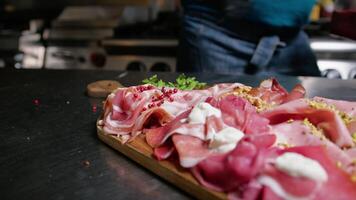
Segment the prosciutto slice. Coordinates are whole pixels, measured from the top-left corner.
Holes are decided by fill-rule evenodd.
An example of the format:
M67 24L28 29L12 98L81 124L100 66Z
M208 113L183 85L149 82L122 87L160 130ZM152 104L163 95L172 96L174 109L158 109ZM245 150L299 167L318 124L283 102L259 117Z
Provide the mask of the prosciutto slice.
M356 134L356 102L345 101L341 100L337 100L329 99L321 97L314 97L313 100L316 100L314 101L325 103L329 105L335 106L336 109L344 113L344 115L348 115L348 117L350 121L346 125L348 129L351 134Z
M321 97L314 97L313 100L325 103L330 105L334 105L337 109L348 114L349 115L353 117L356 117L356 102L353 102L341 100L337 100L329 99Z
M147 128L145 125L149 126L148 128L163 126L185 111L189 110L193 106L200 102L204 102L209 97L219 97L226 93L231 92L234 88L243 85L238 83L234 83L230 84L218 84L205 90L180 91L175 89L174 93L172 88L159 88L149 85L136 86L125 88L120 88L110 95L108 97L104 105L104 114L102 123L104 131L107 133L115 135L129 135L128 138L132 140L136 136L142 132L142 129Z
M187 135L181 135L177 134L172 137L172 140L177 151L179 155L179 157L180 165L185 168L189 168L194 166L202 160L203 160L213 153L208 147L208 143L207 143L202 140L198 139L198 138Z
M175 149L173 145L171 143L173 142L169 142L165 143L166 144L159 146L161 147L154 148L154 156L155 156L157 160L163 160L168 158L173 153Z
M340 147L350 147L354 146L351 135L346 126L339 115L331 110L325 109L319 109L312 107L308 104L308 100L304 99L299 99L281 105L274 108L261 113L261 115L269 119L271 124L276 124L280 123L285 122L291 119L298 120L308 119L311 123L324 130L327 137L330 139Z
M195 166L192 170L193 174L200 183L206 187L214 190L227 192L236 190L240 186L247 183L257 175L262 168L266 158L267 150L275 141L275 135L259 135L257 136L247 136L238 144L234 150L226 154L218 155L213 155L207 158Z
M276 79L272 78L262 81L259 87L255 88L254 88L248 93L251 95L260 98L268 103L277 105L297 99L302 98L304 97L306 92L303 86L299 84L298 84L294 87L290 93L284 88L280 85Z
M187 118L190 112L191 111L185 111L185 112L176 117L176 118L168 123L164 126L161 127L144 130L144 132L146 136L146 140L148 144L152 147L157 147L161 145L173 134L175 130L182 126L183 122L181 122L181 120ZM187 130L182 134L186 134L189 130Z
M327 181L323 182L319 182L315 180L306 178L291 176L277 169L273 166L273 162L267 165L258 178L259 182L270 189L270 192L275 194L271 196L277 196L283 199L356 199L356 182L352 181L350 175L338 167L329 157L323 146L301 146L278 151L278 156L288 152L291 152L299 154L316 161L323 167L327 173Z
M208 145L214 137L214 134L217 134L225 128L229 127L233 127L249 134L261 134L269 132L268 120L258 115L255 108L247 101L240 97L229 95L218 99L212 99L206 100L209 102L222 112L222 116L218 117L214 115L206 117L205 123L190 123L187 118L192 111L190 110L186 111L164 126L156 128L144 130L147 142L151 147L156 148L166 143L172 136L174 147L178 153L179 158L183 167L192 167L211 154L216 153L216 150ZM193 151L185 145L183 141L185 138L195 151L194 156L189 156ZM161 158L163 156L157 155L155 156ZM186 160L195 160L190 162Z
M212 104L220 109L222 113L222 117L225 123L229 126L235 127L235 128L239 129L248 134L259 133L264 133L269 131L268 125L269 123L268 119L258 115L255 107L251 105L248 101L241 97L232 95L229 95L217 101L211 99L209 100Z
M351 156L329 140L319 135L313 134L311 128L305 125L303 121L296 120L296 121L274 125L272 128L272 132L277 136L277 139L275 145L288 146L286 147L303 146L326 146L325 150L330 158L336 163L334 164L338 164L343 167L346 171L350 172L356 169L353 165L353 159L356 158Z

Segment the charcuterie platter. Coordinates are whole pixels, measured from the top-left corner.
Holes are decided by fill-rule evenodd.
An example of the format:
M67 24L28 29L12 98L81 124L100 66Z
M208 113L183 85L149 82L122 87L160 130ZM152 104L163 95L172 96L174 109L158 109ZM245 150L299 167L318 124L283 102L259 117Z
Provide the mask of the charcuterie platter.
M257 88L238 83L223 83L208 87L191 77L179 76L176 83L164 82L155 76L145 80L143 85L120 88L111 93L106 99L102 116L97 121L98 137L104 142L144 167L199 199L356 199L356 102L328 99L321 97L305 98L305 89L299 83L289 93L274 79L266 79Z
M113 148L123 154L167 181L177 186L186 192L200 199L212 200L215 199L226 199L226 194L212 191L206 188L201 187L191 174L184 169L168 161L159 161L154 158L152 148L148 146L144 139L143 135L138 137L130 143L126 144L122 144L122 141L118 137L106 134L98 124L97 128L97 132L99 139Z

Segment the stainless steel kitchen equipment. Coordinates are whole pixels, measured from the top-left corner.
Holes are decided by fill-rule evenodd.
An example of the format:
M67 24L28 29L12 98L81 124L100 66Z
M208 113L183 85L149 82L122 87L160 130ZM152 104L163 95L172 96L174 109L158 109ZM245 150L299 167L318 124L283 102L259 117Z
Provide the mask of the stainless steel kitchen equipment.
M118 57L113 58L110 56L112 52L112 44L122 43L119 41L112 42L116 38L115 31L119 24L122 25L130 23L143 23L154 20L156 11L149 6L137 6L113 7L102 6L70 7L66 8L58 18L52 22L52 27L44 33L44 37L47 42L45 61L45 68L54 69L72 68L81 69L92 69L96 68L105 69L125 69L124 65L131 64L131 61L136 61L136 59L131 59L134 54L128 55L126 53L124 58ZM158 62L158 66L168 65L171 70L175 65L175 60L170 58L161 58L157 60L156 57L149 57L144 59L140 57L136 62L147 62L154 64ZM130 48L139 43L135 42L129 47L125 45L119 46L120 52L125 51L120 48ZM109 53L105 50L107 46L109 49ZM154 44L155 47L162 43Z
M38 69L44 67L44 62L45 50L46 50L43 42L41 33L37 32L33 30L26 30L28 31L23 31L21 36L20 39L19 48L22 54L22 58L18 60L16 64L15 63L15 68L36 68Z
M19 39L21 35L21 32L17 30L1 30L0 28L0 68L9 67L9 68L14 66L15 62L15 55L19 53Z
M176 52L178 44L178 41L173 39L112 39L108 40L103 40L103 46L106 51L107 60L106 61L105 69L133 70L140 71L168 71L172 72L176 71Z
M52 69L74 68L75 69L89 69L98 67L102 67L105 63L103 58L104 51L100 45L101 40L112 37L114 33L114 29L118 24L121 11L121 8L117 7L89 6L82 6L78 7L72 6L65 9L57 19L53 21L50 28L44 32L44 39L46 43L46 51L44 61L45 68Z
M318 66L324 77L333 78L352 79L356 79L356 41L334 36L330 36L326 37L316 37L311 39L311 46L313 50L317 57L317 62Z
M115 29L115 34L113 38L103 40L102 45L106 53L106 64L103 68L110 69L128 70L149 71L169 71L173 72L176 71L176 58L178 45L179 23L179 17L177 13L173 12L160 12L155 20L143 23L138 23L130 25L126 25L120 26Z

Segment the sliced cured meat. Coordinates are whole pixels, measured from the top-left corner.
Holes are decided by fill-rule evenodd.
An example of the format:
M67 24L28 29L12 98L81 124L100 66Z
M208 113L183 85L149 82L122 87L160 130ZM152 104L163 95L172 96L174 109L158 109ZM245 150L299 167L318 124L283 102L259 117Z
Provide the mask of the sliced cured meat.
M297 121L287 122L275 125L272 128L272 132L277 135L276 145L287 147L300 146L320 146L324 145L326 147L326 151L330 157L334 160L335 164L338 162L344 166L349 166L352 162L352 158L344 151L325 137L323 137L321 133L314 133L318 130L314 130L308 126L302 121L296 120Z
M227 115L207 115L205 119L198 123L191 123L190 120L193 111L186 111L173 120L162 127L144 130L147 143L152 147L158 147L163 144L173 135L184 135L193 137L200 140L202 142L210 144L205 147L204 155L201 155L202 160L204 158L212 152L217 153L224 153L230 151L235 147L237 142L243 137L243 133L238 129L240 129L245 130L251 134L255 133L262 134L269 130L268 125L268 120L259 116L256 112L256 109L248 102L240 97L238 97L231 95L229 95L217 100L209 101L220 109ZM180 156L185 154L185 149L177 149L178 147L174 141L174 144ZM227 141L224 137L228 137L234 141ZM213 109L220 112L217 108L209 108ZM258 128L252 127L257 124ZM199 113L194 112L194 116ZM209 107L211 105L203 107ZM239 128L237 129L233 128L234 127Z
M276 80L272 78L262 81L259 87L253 88L246 86L242 86L235 89L233 93L235 95L243 97L247 100L259 110L257 111L262 111L280 104L284 103L301 98L304 98L306 92L304 88L301 84L297 84L291 91L289 94Z
M173 120L175 116L173 116L164 109L160 107L157 107L152 109L142 112L140 116L138 117L137 118L135 123L131 131L132 138L133 137L134 137L141 133L143 129L147 128L151 128L160 127L165 124Z
M221 84L217 84L212 87L208 89L210 93L210 96L217 98L220 97L225 94L228 93L232 92L235 88L239 87L244 86L243 84L239 83L219 83Z
M136 120L141 113L148 100L152 94L153 90L148 90L140 94L140 96L135 96L133 92L137 90L134 86L129 88L120 88L116 91L114 95L113 94L109 95L105 103L104 108L104 115L103 119L104 125L104 130L112 134L120 135L125 134L129 134L132 130L135 124Z
M165 143L173 134L186 135L192 136L198 138L203 141L208 141L207 130L207 126L209 126L209 131L212 133L216 133L221 129L214 129L216 128L220 128L224 125L220 122L223 120L217 118L213 116L208 117L206 121L210 123L205 124L187 123L187 118L191 111L190 110L183 113L170 122L164 126L156 128L144 130L146 136L146 140L148 144L152 147L157 147ZM210 122L217 124L218 127L212 127Z
M146 136L146 142L152 147L157 147L161 145L175 132L172 132L184 123L180 121L183 119L186 119L188 116L190 112L191 111L185 111L185 112L176 117L176 118L168 123L164 126L156 128L148 129L144 130L144 132Z
M278 82L276 79L272 78L270 79L268 79L261 82L259 87L255 88L252 89L249 93L250 95L261 98L263 100L271 104L279 104L283 103L285 98L287 97L288 93Z
M173 142L167 142L166 144L159 146L161 147L154 148L154 156L155 156L157 160L162 160L166 159L171 156L171 155L174 151L175 149L172 143Z
M356 139L356 103L322 98L304 99L305 93L304 87L298 83L289 94L275 79L269 79L262 82L258 88L252 88L238 83L232 84L219 84L204 90L182 91L171 88L159 88L147 85L118 89L115 93L108 96L104 106L103 119L100 123L107 133L120 135L124 141L131 140L140 133L145 133L147 144L153 148L153 154L157 160L172 159L184 168L189 168L195 177L202 185L214 190L228 192L228 199L277 199L356 199L356 152L354 143ZM295 163L289 158L280 164L281 157L287 155L300 155L304 159ZM297 160L301 157L291 157ZM302 163L308 163L303 168Z
M247 183L257 175L262 168L266 157L266 149L274 143L275 139L275 135L260 135L256 136L246 136L243 140L239 142L235 149L229 153L217 155L212 155L199 163L192 169L193 174L201 184L211 189L219 191L234 191L240 186Z
M200 102L204 102L209 97L219 97L223 94L232 91L235 87L243 85L238 83L232 83L230 84L218 84L205 90L198 90L186 91L174 90L171 88L159 88L149 85L135 86L127 88L121 88L117 90L113 94L109 95L104 105L103 128L108 134L123 135L130 135L131 139L141 133L145 125L149 125L151 129L154 125L160 126L172 120L177 116ZM153 122L154 124L150 126Z
M205 142L195 137L190 136L186 135L179 135L177 134L172 136L172 140L177 151L179 155L179 159L181 167L189 168L194 166L207 157L213 153L208 148L208 144Z
M255 180L253 178L247 185L241 186L243 187L239 190L231 191L228 193L228 199L231 200L252 200L261 199L261 190L266 188L265 186L263 189L263 186ZM274 199L272 198L271 198L272 200Z
M351 136L347 128L342 120L339 115L331 110L325 109L318 109L311 106L306 99L299 99L281 105L269 110L262 112L261 115L269 119L271 124L276 124L280 123L285 122L291 119L298 120L308 119L313 124L319 128L324 129L325 135L339 146L342 147L350 147L354 146Z
M243 137L243 133L238 129L246 130L249 134L257 133L262 134L269 130L268 125L268 120L257 115L255 108L248 102L240 97L230 95L214 101L215 106L217 106L227 115L207 115L205 119L198 123L190 123L190 119L193 111L187 111L178 116L177 118L162 127L145 130L146 140L149 145L153 147L158 147L161 145L173 135L185 135L194 137L201 140L203 142L210 141L211 146L206 146L206 152L224 153L230 151L235 147L237 142ZM176 146L176 150L179 152L179 156L184 155L185 149L178 150ZM225 139L221 137L228 137L234 141L225 141ZM217 108L210 108L220 112ZM199 113L194 112L194 116ZM257 124L258 128L253 127ZM203 159L205 156L201 155ZM231 127L233 127L239 128L237 129ZM223 136L220 137L221 133Z
M347 124L347 127L349 131L352 135L354 138L356 134L356 121L353 121Z
M289 196L303 198L309 197L311 199L356 199L356 182L352 181L349 174L337 167L333 161L329 158L326 152L324 147L320 146L304 146L300 147L289 148L281 151L282 154L289 152L291 152L299 154L316 161L323 167L327 174L327 180L323 182L317 182L314 187L312 183L306 183L304 178L300 178L291 176L289 177L293 178L288 181L281 179L281 177L286 178L284 172L278 172L276 169L275 174L271 174L268 169L263 174L268 176L275 180L281 190L278 191L277 187L266 186L279 196L281 196L282 191L284 193L283 197ZM304 187L304 186L309 184L310 188ZM306 185L301 184L302 182Z
M283 103L284 103L298 99L304 98L306 94L306 90L305 89L301 84L297 84L286 97L283 101Z
M314 101L324 103L332 107L330 108L336 110L343 119L348 129L351 134L355 133L356 135L356 102L345 101L341 100L337 100L329 99L321 97L314 97L313 99Z
M215 116L210 116L206 118L205 129L205 139L208 140L212 139L214 134L215 134L220 131L224 128L226 127L226 125L222 119Z
M277 105L294 100L300 98L304 98L304 97L306 93L304 88L301 84L297 84L291 91L290 93L284 88L280 85L276 79L272 78L268 79L261 82L260 86L256 88L252 88L249 92L249 94L255 97L258 97L264 101L268 103L273 105Z
M261 176L259 176L258 180L261 184L266 186L278 196L283 199L296 199L300 198L313 199L315 194L318 190L321 184L311 179L299 177L292 176L280 171L274 167L268 165L264 171Z
M268 187L264 187L262 191L262 195L261 199L266 200L282 200L284 199L280 197L276 194L269 188ZM257 199L256 197L255 199Z
M268 125L269 121L265 118L258 115L254 106L253 106L246 100L241 97L232 95L228 95L216 103L216 107L220 108L224 122L228 125L239 129L248 134L260 133L264 133L269 131Z
M329 105L333 105L337 108L336 109L348 114L349 115L355 117L356 117L356 102L353 102L341 100L336 100L320 97L315 97L312 99L319 102L323 102Z

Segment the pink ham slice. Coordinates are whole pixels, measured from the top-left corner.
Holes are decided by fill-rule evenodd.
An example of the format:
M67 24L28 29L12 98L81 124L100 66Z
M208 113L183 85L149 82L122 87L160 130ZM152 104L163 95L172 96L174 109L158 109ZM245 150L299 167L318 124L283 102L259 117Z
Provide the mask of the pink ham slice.
M104 106L103 127L106 133L117 135L128 135L128 138L132 140L136 136L140 134L145 125L150 123L153 119L157 122L157 126L160 126L170 121L183 112L190 109L193 106L200 102L204 101L209 97L218 97L225 93L230 92L235 88L242 85L238 83L233 83L229 84L218 84L205 90L179 91L171 95L173 102L166 100L158 109L155 107L147 109L147 105L151 102L151 97L162 94L161 89L152 86L143 92L139 92L139 86L118 89L114 95L109 95ZM144 112L144 106L146 110Z
M186 138L194 137L194 138L206 143L211 137L211 135L222 130L226 126L223 122L221 118L219 118L212 116L207 117L205 124L190 124L182 121L189 115L190 111L186 111L180 115L175 119L166 125L162 127L151 129L145 130L146 140L149 145L155 149L154 153L155 157L160 158L162 153L156 149L166 145L167 141L169 142L171 137L174 135L176 139L178 135L183 136L191 136ZM177 146L174 142L175 148L182 148L177 150L180 158L185 155L187 150L180 145ZM205 144L204 148L204 152L210 152L205 154L200 156L203 159L212 152ZM171 154L167 154L166 158Z
M337 100L329 99L321 97L314 97L313 100L326 103L326 104L333 105L339 110L346 113L351 116L356 117L356 102L345 101L343 100Z
M298 178L290 176L276 169L271 165L267 165L261 176L267 176L275 180L283 189L287 194L298 198L315 199L323 199L327 200L340 199L345 200L352 199L356 199L356 182L352 182L350 175L336 166L335 164L330 158L325 150L325 148L321 146L304 146L302 147L298 147L290 148L283 150L279 152L280 155L287 152L292 152L297 153L317 161L326 171L328 175L328 180L324 183L315 183L311 180L306 180L306 178ZM272 190L268 192L276 193ZM269 199L267 194L266 198Z
M136 136L141 133L141 131L145 128L150 128L159 127L173 120L175 116L173 116L164 109L160 107L155 107L157 108L150 109L146 111L141 113L137 118L135 123L131 131L132 139Z
M347 124L347 127L350 133L352 134L356 134L356 120L354 121L353 121Z
M283 102L284 103L298 99L304 98L306 94L306 90L305 89L301 84L297 84L286 97Z
M138 116L140 115L145 103L146 99L145 98L134 100L132 95L130 93L127 95L129 89L119 89L116 94L113 98L109 96L105 103L104 110L104 129L107 133L116 134L129 134L132 130Z
M223 120L223 119L217 117L213 115L206 118L206 122L204 126L205 126L205 136L204 140L208 140L212 138L212 135L220 131L226 127L226 125Z
M351 136L347 128L340 117L332 111L324 109L317 109L313 108L309 105L305 99L299 99L281 105L274 108L261 113L262 116L268 118L272 125L288 121L289 119L302 120L308 118L311 123L324 130L326 134L326 136L330 139L340 147L350 147L354 146Z
M180 127L183 123L181 120L187 118L190 112L190 110L188 111L186 111L178 116L173 120L166 124L165 126L154 128L143 130L146 136L146 142L152 147L157 147L163 144L174 132L174 130L175 130Z
M335 164L340 163L344 167L346 171L350 172L356 168L353 166L352 162L355 157L351 157L347 152L342 150L336 145L330 141L326 139L322 139L317 136L312 134L310 128L304 125L302 121L294 121L290 123L283 123L272 126L272 131L277 137L276 143L286 144L292 146L320 146L324 145L326 147L325 149L329 157L333 160Z
M179 156L180 165L185 168L189 168L194 166L212 154L212 150L211 152L208 147L208 143L195 137L194 137L187 135L182 135L177 134L173 135L172 140L177 151Z
M265 118L257 114L255 107L251 105L248 101L241 97L232 95L229 95L218 101L211 99L210 98L210 102L216 107L221 109L223 121L229 126L231 126L241 130L242 131L247 134L264 133L269 131L268 125L269 121Z
M283 199L273 192L270 188L266 187L264 187L262 191L262 195L261 199L264 200L283 200Z
M319 188L318 187L320 183L317 183L316 181L309 179L301 177L294 177L280 171L273 166L269 165L267 165L262 174L260 177L260 180L267 177L272 179L278 183L288 196L291 196L299 198L306 198L313 199L316 192Z
M185 120L191 112L189 111L184 112L175 119L162 127L145 130L146 138L147 143L152 147L156 148L164 144L173 135L185 135L197 138L203 142L210 140L212 136L212 134L217 133L229 125L240 129L250 134L256 133L261 134L269 131L268 124L268 120L259 116L256 112L255 108L247 101L239 97L230 95L217 100L208 100L213 104L222 110L222 119L215 116L210 116L206 118L206 124L191 124ZM175 146L180 158L185 154L186 149L178 149L177 144ZM206 148L206 152L213 151ZM200 158L205 158L207 154ZM158 154L156 157L160 157Z
M219 100L215 100L209 99L209 102L214 106L222 110L222 120L214 116L207 117L205 124L190 124L186 120L181 122L189 116L191 110L184 112L165 126L154 129L145 130L147 143L152 147L156 147L162 144L173 134L177 134L194 136L203 140L209 139L207 135L212 132L218 132L228 125L228 126L232 126L248 133L262 133L268 131L268 120L259 116L256 112L256 109L249 102L242 98L233 95L229 95Z
M272 78L268 79L261 82L259 87L255 88L254 88L248 93L251 95L260 98L268 103L279 105L280 104L304 97L306 93L305 89L301 84L297 84L291 91L290 93L280 85L276 79Z
M252 89L249 93L254 96L258 97L267 102L270 103L280 104L283 103L285 98L287 97L288 93L278 82L276 79L272 78L270 79L268 79L261 82L259 87L255 88Z
M214 150L208 148L208 142L211 138L213 133L217 133L228 125L231 126L242 129L250 134L258 133L259 134L267 133L269 131L268 124L268 120L259 116L256 112L256 109L247 101L240 97L232 96L226 96L220 99L210 99L209 102L222 110L222 119L215 116L210 116L206 118L206 124L189 124L186 119L190 113L190 110L183 113L173 120L162 127L145 130L146 138L147 143L152 147L156 148L154 152L155 157L159 159L167 158L173 150L166 145L167 140L169 142L171 136L173 139L174 149L178 152L178 156L180 160L180 164L184 167L192 167L202 160L211 155L214 154ZM183 139L187 139L187 144L184 143ZM252 125L258 124L257 128ZM192 148L187 147L188 143ZM259 141L256 138L255 141Z
M337 100L329 99L321 97L314 97L313 100L326 103L326 104L335 106L337 109L349 115L349 116L354 118L354 120L347 124L347 127L350 133L356 133L356 102L345 101L341 100Z
M251 135L247 136L241 141L238 144L234 150L225 154L215 155L210 156L196 165L192 170L192 172L196 179L204 186L217 191L234 191L240 186L247 183L257 175L262 168L262 166L266 157L267 150L265 150L275 142L275 135L263 135L253 136Z
M175 149L173 145L172 146L171 142L169 142L165 143L166 144L159 146L161 147L154 148L154 152L153 154L156 158L158 160L162 160L166 159L171 156Z
M215 133L221 130L224 125L221 119L211 116L207 118L207 124L192 124L184 123L180 122L181 118L186 114L184 113L180 116L179 116L169 124L165 126L155 129L151 129L146 132L146 140L148 144L154 147L154 156L159 159L166 159L172 154L174 150L177 150L181 165L181 166L186 167L192 167L200 161L204 159L208 156L214 152L208 148L208 137L209 131ZM171 143L170 136L172 138L173 146Z

